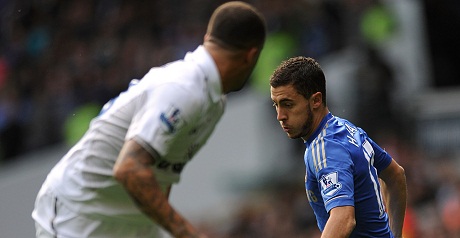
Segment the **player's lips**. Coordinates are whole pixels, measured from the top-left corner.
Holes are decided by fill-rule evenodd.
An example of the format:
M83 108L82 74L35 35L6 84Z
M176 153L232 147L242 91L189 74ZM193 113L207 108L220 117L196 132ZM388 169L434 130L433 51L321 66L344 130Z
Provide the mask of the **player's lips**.
M284 126L282 126L283 130L283 131L288 132L290 131L290 127Z

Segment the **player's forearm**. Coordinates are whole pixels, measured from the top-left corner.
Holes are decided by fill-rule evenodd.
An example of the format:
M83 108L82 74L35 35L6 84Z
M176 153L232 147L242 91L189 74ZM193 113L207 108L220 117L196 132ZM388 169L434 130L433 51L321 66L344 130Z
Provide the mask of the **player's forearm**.
M339 223L333 223L327 222L331 224L327 225L326 226L321 235L321 238L348 238L353 230L354 226L341 224Z
M355 227L356 223L354 213L354 208L350 206L345 207L341 207L335 208L330 212L330 216L322 233L321 238L345 238L349 237Z
M114 169L114 177L121 183L136 202L140 209L149 217L168 231L175 237L200 237L196 229L177 212L175 210L168 201L166 194L162 192L161 188L150 166L152 163L152 158L143 148L135 144L133 144L121 152Z
M402 231L405 213L406 207L407 192L406 183L406 178L402 167L396 176L392 177L394 178L386 182L387 197L388 201L387 202L387 206L390 222L390 227L395 237L402 237Z
M380 173L379 177L383 182L381 187L390 221L390 227L395 237L402 237L402 230L403 226L406 207L407 193L405 170L393 159L389 166Z
M192 225L187 222L182 216L175 211L168 201L166 195L161 191L160 187L153 176L147 171L136 171L137 174L128 176L124 183L122 182L130 194L135 200L142 211L163 227L174 235L174 237L196 237L197 232Z

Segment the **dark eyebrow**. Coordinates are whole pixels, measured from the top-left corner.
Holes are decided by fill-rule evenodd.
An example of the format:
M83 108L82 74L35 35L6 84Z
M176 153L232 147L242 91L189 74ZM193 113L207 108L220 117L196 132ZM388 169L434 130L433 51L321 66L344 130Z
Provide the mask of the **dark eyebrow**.
M289 103L294 104L294 100L288 98L284 98L282 99L278 102L278 103L272 100L274 106L277 105L279 105Z
M294 100L288 98L284 98L280 100L279 103L290 102L294 102Z

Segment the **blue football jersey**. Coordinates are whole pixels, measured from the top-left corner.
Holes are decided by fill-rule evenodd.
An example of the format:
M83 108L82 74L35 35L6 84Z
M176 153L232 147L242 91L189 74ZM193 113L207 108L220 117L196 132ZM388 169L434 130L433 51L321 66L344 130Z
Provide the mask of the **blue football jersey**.
M306 168L305 182L307 197L317 219L318 227L322 232L329 217L329 212L332 208L342 206L354 206L355 210L356 226L350 237L393 237L389 225L389 220L385 209L378 179L378 173L391 164L392 159L389 155L367 136L365 132L348 121L342 118L336 117L329 113L323 120L315 132L305 143L307 147L304 157Z

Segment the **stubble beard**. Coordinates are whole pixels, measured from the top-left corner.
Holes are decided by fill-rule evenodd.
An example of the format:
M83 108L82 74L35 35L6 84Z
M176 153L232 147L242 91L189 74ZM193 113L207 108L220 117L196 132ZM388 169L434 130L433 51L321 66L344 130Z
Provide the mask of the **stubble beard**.
M310 105L309 104L306 110L307 110L307 119L303 125L302 124L301 130L298 134L290 138L295 139L302 138L307 139L306 136L310 136L312 132L313 128L312 129L313 121L313 113L310 107Z

